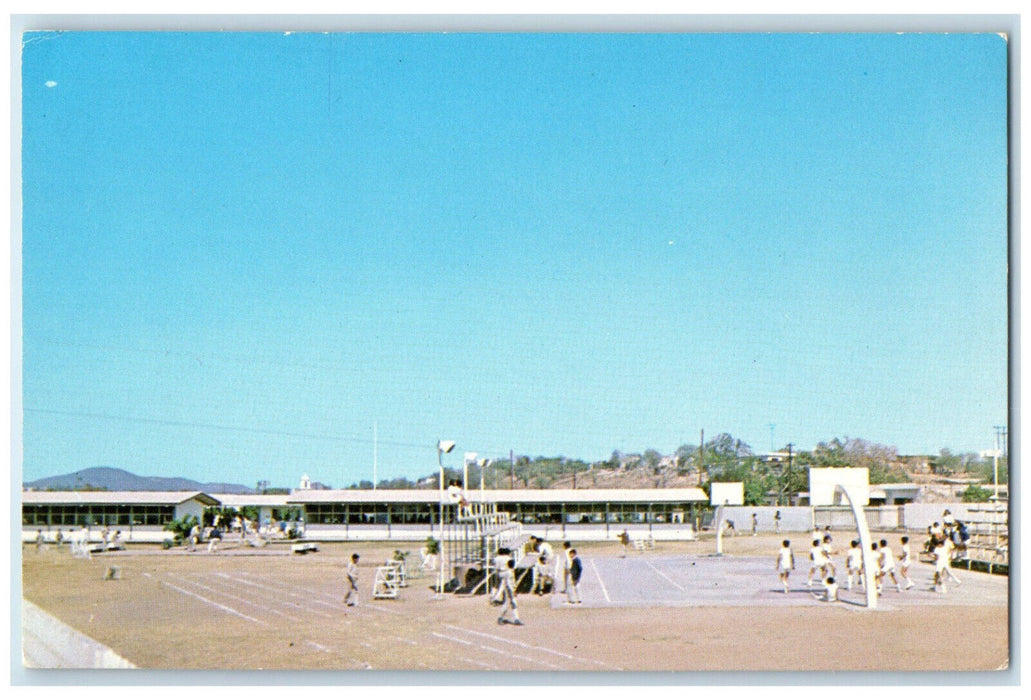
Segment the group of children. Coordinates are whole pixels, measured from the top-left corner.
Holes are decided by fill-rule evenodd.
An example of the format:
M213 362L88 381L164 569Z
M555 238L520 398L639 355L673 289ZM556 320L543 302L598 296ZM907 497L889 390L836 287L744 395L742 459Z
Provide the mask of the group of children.
M551 579L551 593L565 593L567 597L566 605L582 605L579 589L583 568L581 559L569 541L563 542L563 552L555 562L552 547L539 538L533 537L530 543L530 551L537 553L537 560L533 569L533 590L538 595L543 595L546 591L548 580ZM503 606L498 619L498 624L506 624L523 625L519 615L516 597L517 582L515 576L515 560L511 553L507 551L501 552L495 560L495 567L498 573L498 587L491 600L491 604ZM555 585L561 576L563 587L561 591L557 591ZM507 618L510 612L513 619Z
M873 575L877 595L881 595L886 579L890 579L899 593L909 589L915 585L909 575L912 559L909 536L902 536L898 558L886 539L871 543L870 549L874 559L874 570ZM824 594L815 596L820 600L832 602L837 600L839 587L836 576L837 572L833 559L835 552L831 535L815 533L808 553L810 563L806 587L811 588L814 583L814 576L818 576L824 587ZM945 579L950 578L959 584L949 565L952 555L949 538L935 540L933 551L935 559L934 585L931 590L946 592ZM859 540L853 539L845 555L846 579L847 590L852 590L854 582L865 589L863 554ZM788 580L790 573L795 567L795 561L789 540L784 540L776 560L776 568L785 593L790 591Z

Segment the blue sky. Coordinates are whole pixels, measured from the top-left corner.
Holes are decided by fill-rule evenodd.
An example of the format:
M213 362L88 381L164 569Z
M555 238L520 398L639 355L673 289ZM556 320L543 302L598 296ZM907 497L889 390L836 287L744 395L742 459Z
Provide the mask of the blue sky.
M302 473L338 487L377 477L418 476L435 471L437 438L452 439L460 452L606 458L613 450L665 452L725 431L763 451L788 442L803 450L832 437L860 437L915 454L988 449L1007 413L1007 60L1005 40L994 34L507 34L103 33L28 34L22 51L24 480L100 465L207 480L295 485Z

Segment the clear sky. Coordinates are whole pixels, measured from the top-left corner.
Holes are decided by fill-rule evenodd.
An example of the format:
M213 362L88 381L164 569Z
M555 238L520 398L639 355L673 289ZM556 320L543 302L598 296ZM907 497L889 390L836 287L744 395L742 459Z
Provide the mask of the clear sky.
M303 473L336 487L371 478L433 473L438 438L458 443L446 463L457 467L464 451L603 459L613 451L672 450L727 431L761 452L790 442L802 450L834 437L859 437L915 454L990 449L1007 413L1007 44L996 34L520 34L88 33L26 34L23 51L23 480L105 465L148 475L295 486Z

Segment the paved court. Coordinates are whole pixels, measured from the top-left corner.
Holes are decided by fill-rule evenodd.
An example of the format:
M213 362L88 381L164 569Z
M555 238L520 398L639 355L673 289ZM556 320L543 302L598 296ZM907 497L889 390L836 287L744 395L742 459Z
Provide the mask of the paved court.
M972 633L984 641L968 665L973 670L997 669L1007 658L1007 577L957 570L964 582L943 595L916 588L901 594L888 588L877 612L867 614L861 593L842 593L851 604L818 603L804 586L807 570L795 570L789 595L779 587L773 557L739 554L717 557L705 553L649 552L620 557L616 551L583 551L582 606L562 606L565 596L518 596L525 627L497 624L498 611L482 596L437 596L430 577L414 578L398 599L372 600L368 595L376 564L392 554L392 547L363 550L362 605L348 609L343 602L343 568L352 550L348 547L328 547L313 556L242 556L225 554L104 556L82 561L57 552L26 556L23 573L27 596L65 626L41 627L28 620L23 628L27 665L46 668L110 668L111 660L95 652L108 650L140 668L170 669L455 670L527 671L710 670L841 670L844 658L857 670L924 670L939 667L948 656L948 639ZM923 589L930 587L931 565L914 566L913 579ZM104 570L116 557L122 574L119 580L103 580ZM54 641L72 639L70 659L56 653ZM812 634L821 639L818 648L796 653ZM80 634L52 631L68 627ZM797 636L785 641L785 629Z
M808 606L826 604L814 599L813 594L823 592L820 583L807 589L808 563L800 561L790 578L791 591L785 595L774 568L774 557L668 556L630 556L623 558L589 558L585 560L580 589L583 605L589 607L694 606ZM879 608L889 609L914 605L1008 605L1008 579L1004 576L953 569L961 584L949 583L947 594L931 591L933 566L919 562L909 570L914 587L899 593L889 579L879 602ZM865 592L857 585L847 592L845 575L839 569L838 576L841 604L866 608ZM552 601L552 607L565 607L565 595L555 595Z

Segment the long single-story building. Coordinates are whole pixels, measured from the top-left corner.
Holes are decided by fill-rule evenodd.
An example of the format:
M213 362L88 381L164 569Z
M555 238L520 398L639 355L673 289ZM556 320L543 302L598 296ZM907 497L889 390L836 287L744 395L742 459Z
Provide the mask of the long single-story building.
M191 514L199 517L206 507L257 508L260 520L301 519L307 539L338 540L358 539L363 540L391 539L417 541L438 533L441 493L436 489L386 490L341 490L297 489L289 494L271 495L207 494L193 492L24 491L22 497L23 539L32 539L41 528L51 540L57 529L78 527L121 529L126 541L161 541L165 524ZM465 495L470 503L491 502L529 531L557 537L577 531L585 539L609 538L612 530L649 534L658 539L693 538L696 519L707 506L708 496L699 488L671 489L584 489L468 491Z
M199 519L207 508L220 506L220 500L203 492L85 491L22 491L23 538L33 539L39 529L52 541L60 529L66 536L73 530L84 526L90 529L90 540L101 540L101 529L120 530L126 541L161 541L164 537L164 525L191 515Z

